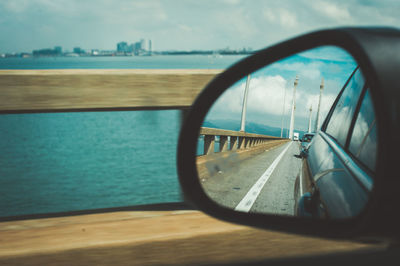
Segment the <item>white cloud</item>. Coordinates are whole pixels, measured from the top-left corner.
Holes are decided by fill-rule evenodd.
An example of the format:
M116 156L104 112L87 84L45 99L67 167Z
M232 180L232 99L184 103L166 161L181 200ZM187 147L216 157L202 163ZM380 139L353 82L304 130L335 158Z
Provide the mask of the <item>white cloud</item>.
M247 12L242 8L231 9L229 12L223 10L218 11L215 15L216 23L220 29L221 28L224 33L224 35L229 34L229 35L233 34L240 38L248 38L252 36L256 36L259 32L259 28L254 22L252 15Z
M323 94L321 99L320 114L320 124L323 124L322 123L329 111L333 103L337 96L338 95L332 94ZM304 106L308 107L312 106L313 112L313 117L316 117L318 107L319 95L320 94L307 94L305 99L306 99ZM300 98L302 98L304 94L300 94ZM304 117L306 116L305 114Z
M285 28L292 28L297 26L298 24L297 17L295 13L283 8L272 8L270 7L263 10L263 15L265 19L269 22L280 25Z
M335 3L323 1L312 1L311 4L313 9L323 15L340 22L349 21L351 18L350 14L348 10L347 6L343 5L344 4L340 5L337 3Z
M192 28L186 25L180 24L179 23L178 28L181 30L187 32L192 32L193 30Z
M270 8L263 10L263 14L264 18L266 18L268 22L276 22L277 20L277 15L273 12L274 11Z
M20 13L25 11L28 7L30 3L29 0L16 0L14 1L7 1L2 3L5 9L9 12L16 13Z
M282 26L291 28L296 26L298 24L297 19L295 13L288 11L290 10L281 9L279 12L280 19L280 23Z
M283 109L284 108L285 123L289 122L293 91L293 85L292 80L285 79L281 75L252 77L250 81L247 108L247 121L262 123L269 121L269 126L280 126ZM242 109L244 91L246 82L243 78L239 83L224 92L224 93L216 102L211 109L207 117L209 121L222 119L233 120L240 120ZM319 84L313 84L318 86L315 90L307 86L298 86L296 92L296 112L295 110L296 127L305 131L308 125L309 111L310 106L312 106L312 124L314 125L317 112L319 97ZM329 87L330 90L324 90L321 101L320 112L320 126L324 120L337 96ZM334 84L333 80L327 80L324 84Z
M36 12L39 10L55 12L64 12L68 11L69 7L75 6L76 2L74 1L60 0L56 1L50 0L13 0L11 1L5 1L2 3L7 10L7 11L15 13L30 12ZM76 13L76 11L78 10L74 9ZM84 7L84 5L80 5Z
M282 112L283 103L284 99L284 93L286 88L287 82L282 76L276 75L278 76L269 76L252 78L250 82L249 91L248 103L247 107L249 112L274 114L275 115L280 115Z
M283 102L287 81L281 76L277 75L278 76L273 76L255 77L250 80L247 104L247 114L269 114L278 115L282 114ZM210 117L216 118L217 117L238 117L238 114L241 114L242 108L244 91L246 82L242 81L241 83L227 90L217 101L210 112Z
M233 5L237 5L241 3L241 1L239 0L223 0L222 2L226 4Z

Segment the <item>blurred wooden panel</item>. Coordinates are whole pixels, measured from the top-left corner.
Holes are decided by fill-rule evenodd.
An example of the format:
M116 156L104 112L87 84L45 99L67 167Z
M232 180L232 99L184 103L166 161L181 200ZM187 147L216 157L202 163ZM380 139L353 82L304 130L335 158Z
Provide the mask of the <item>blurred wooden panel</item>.
M357 252L371 253L384 249L386 245L378 244L367 244L307 237L252 228L221 221L194 210L173 210L169 211L131 211L61 217L5 222L0 223L0 265L151 265L206 265L222 263L229 265L241 262L245 265L253 261L272 259L284 259L308 256L325 255L330 253L337 256L339 252L353 252L353 256ZM311 265L326 265L326 261L320 264L312 263ZM295 263L283 265L300 265Z
M190 106L198 94L210 80L223 70L175 70L171 69L149 70L142 69L138 70L85 70L81 69L77 70L0 70L0 112L4 113L23 112L76 111L92 109L107 109L111 108L122 109L160 109L183 108Z

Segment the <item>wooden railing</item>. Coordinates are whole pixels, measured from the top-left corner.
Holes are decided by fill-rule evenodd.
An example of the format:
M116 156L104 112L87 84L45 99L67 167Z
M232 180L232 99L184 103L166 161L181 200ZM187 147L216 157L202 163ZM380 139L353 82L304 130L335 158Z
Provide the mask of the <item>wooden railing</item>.
M139 69L135 70L125 69L115 69L111 70L101 69L94 70L74 69L67 70L0 70L0 113L70 112L83 111L132 110L181 109L186 109L190 107L196 97L208 82L223 70L209 70L205 69L193 70L159 69Z

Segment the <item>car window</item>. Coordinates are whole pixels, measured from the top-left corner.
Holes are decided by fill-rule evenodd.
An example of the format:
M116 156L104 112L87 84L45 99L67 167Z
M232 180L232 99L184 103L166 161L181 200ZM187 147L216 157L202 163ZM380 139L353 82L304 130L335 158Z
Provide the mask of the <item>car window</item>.
M376 159L377 143L376 121L375 114L370 95L371 94L367 91L361 104L360 111L357 116L352 135L350 142L349 149L352 154L368 168L373 171L375 170Z
M351 78L339 99L331 116L326 128L326 133L335 138L337 142L343 146L345 145L348 132L355 109L361 92L365 82L360 70L357 70Z

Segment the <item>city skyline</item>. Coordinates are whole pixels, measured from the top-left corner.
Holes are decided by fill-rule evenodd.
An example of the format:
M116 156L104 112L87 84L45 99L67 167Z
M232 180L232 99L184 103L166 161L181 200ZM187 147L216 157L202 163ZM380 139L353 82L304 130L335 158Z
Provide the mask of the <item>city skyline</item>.
M57 50L61 48L63 53L67 52L68 53L75 53L75 50L80 49L86 52L94 50L101 51L118 51L118 44L124 43L128 46L137 44L141 41L146 40L141 38L139 42L133 42L129 44L129 41L123 40L118 42L112 47L104 49L99 49L95 47L84 47L77 45L65 49L64 45L58 44L53 47L49 45L31 50L20 51L6 52L0 50L0 54L19 54L32 53L35 51L52 49L53 50ZM178 48L173 49L161 50L154 49L154 42L150 39L147 40L151 43L151 49L144 49L145 51L149 50L155 52L182 52L205 51L216 51L214 52L223 51L231 51L235 52L246 51L255 51L251 46L245 46L236 48L232 48L227 45L223 46L225 48L205 49L176 49ZM146 47L150 47L148 43Z
M209 54L213 53L230 54L249 54L254 52L251 47L244 47L241 49L233 50L229 48L210 50L176 50L158 51L153 49L154 45L152 39L140 39L140 40L129 44L127 41L121 41L117 43L113 49L102 50L93 48L83 48L79 46L73 47L71 50L65 49L60 45L54 46L54 48L43 48L31 51L27 51L10 53L2 53L0 50L0 58L13 57L47 56L70 56L74 55L85 56L131 56L135 55L135 56L159 54Z
M12 53L3 53L0 49L0 54L20 54L31 53L33 54L38 51L45 50L54 50L55 54L70 53L75 53L79 54L84 53L93 53L93 51L105 51L128 52L132 52L132 50L136 50L153 51L154 44L151 39L146 40L146 39L141 38L139 41L133 42L129 44L127 41L121 41L115 44L113 48L103 50L91 47L84 48L84 47L78 45L73 47L69 49L65 49L63 45L59 44L53 47L47 46L49 47L44 47L36 49L29 51L16 51ZM127 50L123 51L118 47L122 44L125 44Z

